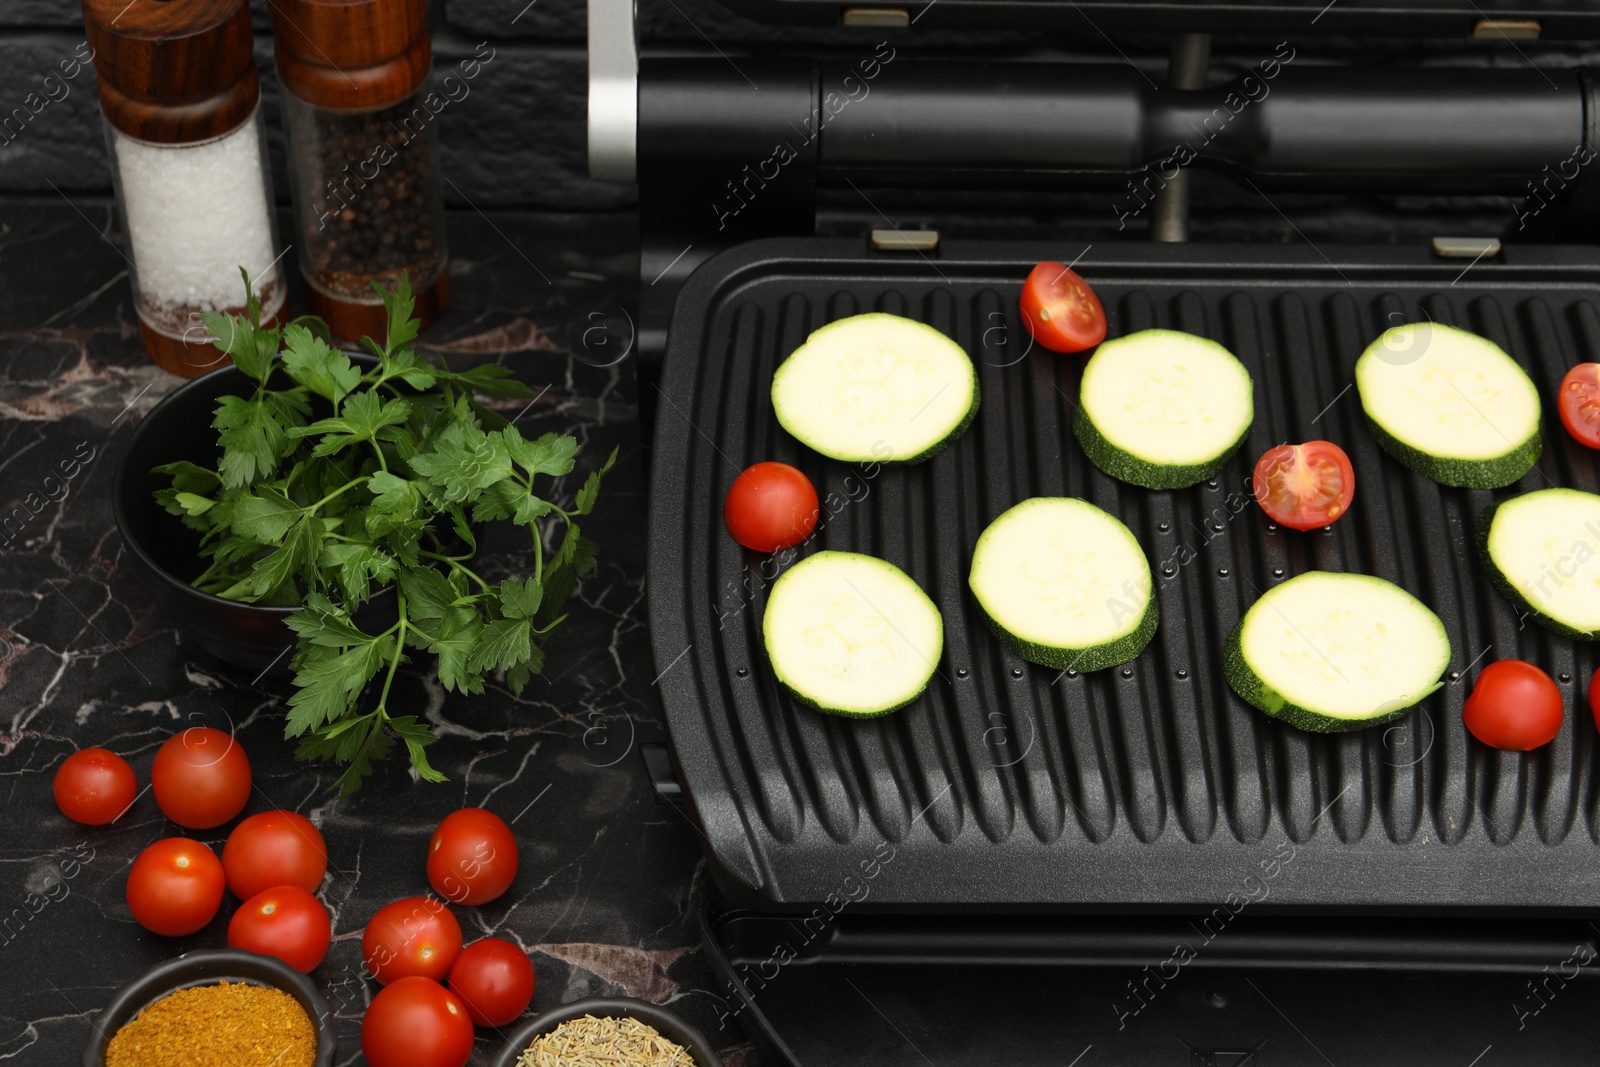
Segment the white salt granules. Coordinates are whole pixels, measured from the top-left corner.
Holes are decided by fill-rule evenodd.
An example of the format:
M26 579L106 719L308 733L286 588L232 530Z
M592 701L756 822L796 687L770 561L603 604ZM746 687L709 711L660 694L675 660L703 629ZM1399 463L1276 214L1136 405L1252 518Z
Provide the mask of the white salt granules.
M136 272L135 282L143 303L155 309L197 308L211 310L241 307L245 301L239 266L249 270L253 285L262 290L277 277L276 257L255 117L215 141L185 145L161 145L138 141L113 128L111 132Z

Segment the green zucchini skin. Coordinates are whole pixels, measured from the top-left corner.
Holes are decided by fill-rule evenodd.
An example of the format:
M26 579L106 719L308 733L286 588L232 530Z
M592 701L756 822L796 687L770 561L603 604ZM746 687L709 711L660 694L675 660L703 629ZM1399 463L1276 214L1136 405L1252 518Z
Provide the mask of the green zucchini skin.
M1416 705L1410 705L1362 719L1350 719L1327 715L1291 703L1265 683L1249 665L1242 648L1243 617L1232 630L1225 644L1224 657L1224 674L1231 688L1250 705L1268 715L1303 731L1326 734L1351 732L1394 721L1408 715ZM1418 703L1444 684L1440 682L1418 697Z
M1076 410L1073 422L1074 432L1085 453L1098 468L1111 477L1143 488L1161 490L1185 488L1214 477L1222 470L1244 442L1249 430L1248 425L1235 442L1216 458L1204 463L1178 466L1157 464L1141 459L1112 443L1103 436L1080 404Z
M1084 649L1074 649L1029 642L1008 631L992 618L974 596L974 601L989 628L1004 647L1027 661L1058 670L1074 670L1086 673L1127 663L1141 654L1151 641L1158 627L1159 619L1158 598L1152 593L1143 616L1135 630L1110 642Z
M1515 484L1534 467L1541 455L1543 447L1542 434L1537 428L1530 438L1500 456L1486 460L1470 460L1434 456L1397 440L1372 418L1366 417L1368 428L1381 447L1404 466L1442 485L1470 489L1495 489Z
M779 678L779 684L792 700L805 707L823 713L849 719L866 720L881 718L915 703L926 691L926 685L915 694L893 706L870 712L863 712L856 710L848 710L827 706L791 687Z
M1516 586L1497 566L1489 551L1489 537L1495 515L1504 502L1498 502L1483 509L1479 516L1476 531L1477 546L1492 585L1526 618L1530 618L1543 627L1562 636L1585 641L1600 641L1600 631L1579 630L1538 611Z
M967 430L978 414L981 398L981 386L975 373L972 385L972 397L970 406L960 422L947 436L927 449L911 457L904 459L892 456L880 461L884 466L904 466L922 463L934 457L954 444Z

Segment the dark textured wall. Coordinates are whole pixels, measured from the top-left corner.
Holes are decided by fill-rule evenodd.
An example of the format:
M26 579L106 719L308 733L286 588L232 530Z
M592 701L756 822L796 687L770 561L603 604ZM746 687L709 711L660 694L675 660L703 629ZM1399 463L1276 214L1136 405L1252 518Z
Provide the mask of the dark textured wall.
M606 209L632 205L634 189L588 179L585 156L586 69L585 0L434 0L436 71L441 72L486 43L495 56L470 84L470 95L449 107L440 120L447 197L460 206ZM91 69L43 97L44 78L71 57L83 38L76 0L0 0L0 118L14 115L0 145L0 193L103 194L109 186ZM1115 42L1093 35L1008 33L968 34L867 30L789 30L765 26L723 9L715 0L638 0L645 50L729 54L759 77L760 64L781 48L848 54L888 35L902 54L1019 55L1136 63L1159 79L1165 63L1165 42L1158 36L1119 36ZM1309 42L1301 51L1317 60L1399 63L1571 65L1600 59L1574 47L1447 42L1355 42ZM257 54L263 70L264 104L281 175L281 147L265 0L253 0L258 16ZM1216 62L1220 68L1248 68L1266 46L1260 41L1218 41Z

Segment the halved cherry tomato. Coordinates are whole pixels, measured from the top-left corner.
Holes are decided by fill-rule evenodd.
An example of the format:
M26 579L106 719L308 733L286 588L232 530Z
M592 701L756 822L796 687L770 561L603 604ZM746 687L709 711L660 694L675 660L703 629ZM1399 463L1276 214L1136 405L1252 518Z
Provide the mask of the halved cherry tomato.
M473 1023L480 1026L502 1027L516 1020L530 1004L535 986L535 974L527 953L511 942L497 938L486 938L465 946L449 972L449 987L463 999Z
M314 893L323 880L328 864L326 846L322 835L308 819L292 811L278 810L257 813L241 821L230 833L223 848L222 859L230 891L242 900L247 900L263 890L282 885L292 885Z
M130 869L125 892L129 909L138 922L153 933L173 937L191 934L206 926L216 914L222 900L225 880L222 865L210 848L200 841L174 837L157 840L141 852Z
M1558 410L1563 424L1574 439L1590 448L1600 449L1600 363L1589 362L1577 365L1567 372L1559 387Z
M1033 268L1022 287L1020 305L1023 321L1031 336L1047 349L1062 353L1079 352L1098 345L1106 337L1107 325L1105 312L1097 296L1080 275L1059 261L1043 261Z
M814 529L819 513L819 503L815 489L804 473L789 465L776 462L762 462L753 465L740 474L728 491L724 504L724 520L729 532L740 545L761 552L772 552L791 547L805 540Z
M1597 669L1590 681L1588 692L1588 700L1598 729L1600 729L1600 669Z
M1298 530L1308 530L1328 526L1348 510L1355 491L1355 477L1351 461L1340 447L1328 441L1313 441L1298 445L1280 445L1268 450L1254 467L1253 494L1270 519L1280 525Z
M361 1032L362 1051L370 1067L463 1067L471 1056L475 1037L473 1026L461 999L434 980L413 976L399 979L377 992L363 1017Z
M238 741L227 733L209 727L194 727L183 730L169 738L158 751L152 767L152 790L159 808L173 822L190 829L210 829L229 821L243 809L251 794L252 780L249 762Z
M85 825L104 825L113 821L133 803L138 793L137 779L130 765L122 757L103 748L87 748L73 753L62 763L53 780L53 792L58 807L69 818Z
M510 827L495 814L480 808L463 808L445 817L431 837L426 862L426 872L433 889L450 902L462 905L481 905L492 901L504 894L514 880L519 864L518 848Z
M230 920L227 940L230 947L276 957L303 973L309 973L321 963L330 945L331 925L327 910L318 898L298 886L284 885L262 891L247 899Z
M462 947L461 926L442 901L425 897L411 897L398 900L380 909L369 921L363 932L362 949L364 965L379 983L385 985L400 978L416 975L439 981L445 978Z
M1463 714L1465 725L1478 740L1493 747L1513 751L1527 751L1551 742L1560 730L1564 714L1564 702L1557 684L1539 667L1521 660L1509 659L1493 662L1481 671L1465 703Z

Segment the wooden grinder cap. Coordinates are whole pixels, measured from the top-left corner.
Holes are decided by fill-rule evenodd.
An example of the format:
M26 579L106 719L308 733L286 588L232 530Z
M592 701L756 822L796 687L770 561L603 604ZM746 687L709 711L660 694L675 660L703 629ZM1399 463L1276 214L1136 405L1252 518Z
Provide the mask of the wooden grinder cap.
M103 111L110 124L132 137L151 142L177 144L208 140L234 130L253 113L259 98L259 82L252 51L253 35L249 7L243 0L82 0L87 40L93 50Z
M281 82L297 96L314 105L330 108L373 108L397 102L411 94L426 79L431 61L431 42L426 26L427 0L270 0L276 43L276 56Z

